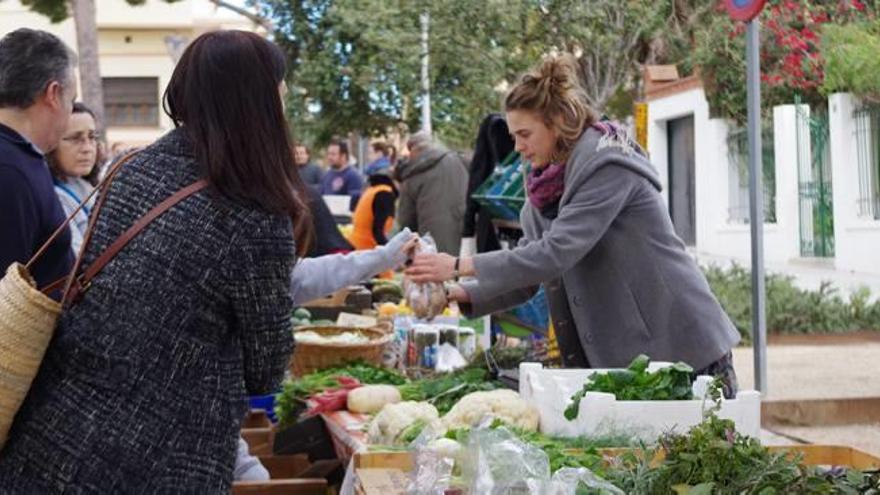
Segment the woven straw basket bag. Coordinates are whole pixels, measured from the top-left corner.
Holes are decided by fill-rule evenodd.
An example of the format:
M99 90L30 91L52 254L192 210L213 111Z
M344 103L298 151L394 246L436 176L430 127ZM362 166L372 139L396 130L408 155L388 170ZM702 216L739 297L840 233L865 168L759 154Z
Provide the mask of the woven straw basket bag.
M25 266L19 263L13 263L7 270L6 274L0 281L0 448L4 444L15 415L27 394L32 381L36 375L45 352L52 337L61 308L61 304L37 290L36 285Z

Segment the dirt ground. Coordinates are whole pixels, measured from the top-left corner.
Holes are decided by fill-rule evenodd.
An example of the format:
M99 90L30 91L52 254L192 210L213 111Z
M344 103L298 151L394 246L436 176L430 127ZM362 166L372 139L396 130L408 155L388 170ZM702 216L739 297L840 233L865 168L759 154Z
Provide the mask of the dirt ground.
M776 342L768 347L768 389L765 397L770 400L823 399L869 397L880 397L880 343L875 339L825 339L795 338ZM811 443L846 445L880 456L880 424L860 424L841 426L773 426L772 431ZM745 347L734 349L734 361L741 390L754 388L753 349ZM766 432L764 442L770 444L784 444L790 442L789 438L774 436L772 432Z

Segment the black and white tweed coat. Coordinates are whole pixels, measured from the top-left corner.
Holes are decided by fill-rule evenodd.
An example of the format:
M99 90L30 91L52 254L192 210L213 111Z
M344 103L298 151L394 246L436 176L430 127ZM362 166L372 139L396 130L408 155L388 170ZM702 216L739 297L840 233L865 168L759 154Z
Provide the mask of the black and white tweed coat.
M246 394L268 393L279 384L294 346L288 318L292 307L288 285L295 254L291 220L227 200L205 190L185 200L153 222L106 267L80 301L62 314L55 336L28 397L16 419L7 444L0 454L0 493L220 493L230 491L237 438L246 406ZM198 166L181 129L169 133L126 164L113 183L85 259L87 265L150 208L200 177Z

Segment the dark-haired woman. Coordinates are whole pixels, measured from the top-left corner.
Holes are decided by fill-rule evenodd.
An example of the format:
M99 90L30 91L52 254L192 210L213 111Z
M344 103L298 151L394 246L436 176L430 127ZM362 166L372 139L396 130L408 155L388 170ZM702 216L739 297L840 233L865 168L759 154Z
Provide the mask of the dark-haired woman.
M57 147L46 157L52 174L56 192L66 217L72 214L92 191L98 182L101 159L96 128L97 124L94 113L83 104L78 102L73 104L73 111L66 130ZM89 213L94 204L93 198L77 215L70 225L72 250L75 254L79 252L88 224Z
M574 61L568 56L551 56L521 78L505 99L507 122L517 150L532 166L527 181L528 200L520 213L525 238L517 248L457 259L445 254L417 256L408 274L418 281L445 281L460 275L474 275L476 280L451 287L450 296L480 315L524 303L543 283L564 363L570 367L624 368L636 356L643 353L658 361L685 361L699 373L722 377L725 395L731 397L738 389L730 351L740 336L708 286L707 281L674 230L660 190L660 177L650 161L616 124L598 121L580 84Z
M0 493L224 493L230 490L239 428L246 409L246 395L268 393L278 386L292 352L290 274L298 251L305 249L306 226L310 224L294 162L281 100L285 70L285 58L278 48L258 35L235 31L218 31L202 35L187 47L165 91L164 106L177 128L126 162L110 186L82 264L87 267L119 236L153 207L194 182L206 178L208 187L175 205L126 245L78 297L66 305L41 368L0 455Z

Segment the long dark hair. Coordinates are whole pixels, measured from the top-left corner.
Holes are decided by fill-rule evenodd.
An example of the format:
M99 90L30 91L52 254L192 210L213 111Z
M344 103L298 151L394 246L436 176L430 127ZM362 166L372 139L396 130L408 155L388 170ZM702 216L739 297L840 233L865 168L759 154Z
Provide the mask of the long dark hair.
M184 52L174 71L163 97L163 107L176 126L183 128L194 149L196 158L211 186L224 196L256 205L270 212L289 215L293 221L298 253L305 253L312 235L310 215L303 185L294 162L292 143L278 87L284 80L286 69L285 57L277 46L254 33L229 30L205 33L194 40Z
M99 179L101 169L101 165L105 159L104 153L102 151L100 143L96 143L96 160L89 174L81 178L93 186L97 186ZM55 179L63 182L66 178L66 174L62 171L58 161L57 152L57 148L46 155L46 160L49 166L50 171ZM79 102L74 102L73 107L72 114L85 113L91 116L97 125L98 124L96 115L89 107Z

